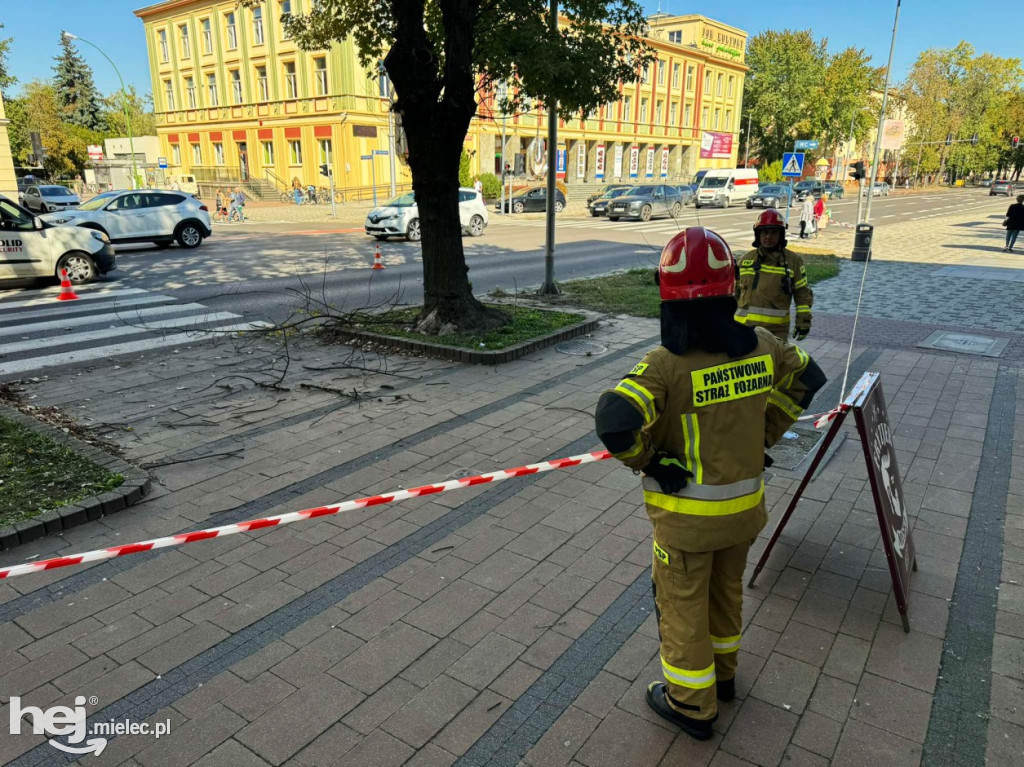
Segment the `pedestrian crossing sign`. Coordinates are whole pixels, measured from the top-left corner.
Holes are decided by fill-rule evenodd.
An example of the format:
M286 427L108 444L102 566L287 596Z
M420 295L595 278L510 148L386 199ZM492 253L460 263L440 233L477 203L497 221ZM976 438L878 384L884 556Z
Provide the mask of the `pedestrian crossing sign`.
M799 177L803 175L804 157L804 153L794 153L784 153L783 158L783 162L782 177Z

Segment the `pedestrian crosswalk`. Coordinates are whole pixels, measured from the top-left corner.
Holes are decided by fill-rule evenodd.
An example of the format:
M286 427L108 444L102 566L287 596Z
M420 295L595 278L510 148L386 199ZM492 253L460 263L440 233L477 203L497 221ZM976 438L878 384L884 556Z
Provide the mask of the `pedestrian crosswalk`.
M670 236L691 226L698 225L696 218L691 217L684 220L658 219L647 222L633 221L623 221L613 222L607 219L562 219L557 222L558 229L571 229L586 230L598 235L601 231L612 231L651 234L665 234ZM706 221L705 225L712 226L717 233L728 240L737 237L749 239L751 232L750 228L718 228ZM501 219L501 224L537 228L543 228L546 224L542 218L516 218Z
M57 288L22 291L0 299L0 378L7 378L49 368L81 362L95 361L199 341L217 335L267 327L267 322L245 322L240 315L225 311L215 311L199 303L181 302L170 296L139 289L107 284L77 288L78 301L56 301Z

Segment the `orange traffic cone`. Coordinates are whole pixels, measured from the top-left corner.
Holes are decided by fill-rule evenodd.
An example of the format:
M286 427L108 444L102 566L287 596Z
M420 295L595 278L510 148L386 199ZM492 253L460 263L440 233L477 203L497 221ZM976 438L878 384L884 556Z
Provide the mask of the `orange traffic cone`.
M381 270L386 269L382 261L379 245L378 243L375 247L374 261L372 269L377 270Z
M72 285L68 277L66 269L61 269L61 292L56 299L63 301L70 300L77 300L79 297L73 292Z

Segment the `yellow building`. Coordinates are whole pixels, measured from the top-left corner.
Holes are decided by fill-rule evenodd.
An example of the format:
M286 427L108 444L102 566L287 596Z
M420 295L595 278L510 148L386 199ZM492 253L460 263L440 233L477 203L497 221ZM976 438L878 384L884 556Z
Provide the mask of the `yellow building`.
M6 119L2 95L0 95L0 193L17 202L17 186L7 126L11 120Z
M294 177L306 184L327 185L318 165L331 164L339 188L389 185L389 83L385 77L360 67L354 43L349 39L323 51L303 52L287 37L279 20L283 14L308 12L314 0L268 0L251 9L239 7L235 0L167 0L136 11L145 28L161 148L169 166L168 175L193 174L201 181L242 181L279 190L290 187ZM561 124L559 142L564 150L566 183L655 179L688 180L698 168L735 167L744 75L745 32L700 16L658 15L649 18L650 42L659 58L637 82L621 86L621 98L587 117ZM488 99L473 122L465 141L476 172L500 172L501 157L530 176L543 174L546 118L542 110L502 117ZM399 184L409 182L407 167L395 162Z

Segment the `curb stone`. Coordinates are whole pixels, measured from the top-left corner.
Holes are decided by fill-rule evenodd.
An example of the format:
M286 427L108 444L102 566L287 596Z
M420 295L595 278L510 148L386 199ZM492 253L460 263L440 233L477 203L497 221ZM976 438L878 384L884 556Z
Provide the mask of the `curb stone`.
M0 405L1 416L66 445L80 456L109 471L124 476L122 484L113 490L81 499L74 503L55 509L46 510L31 519L21 520L10 526L0 528L0 550L8 550L18 546L120 511L138 502L151 491L151 481L148 473L99 448L81 441L57 428L34 418L8 406Z

